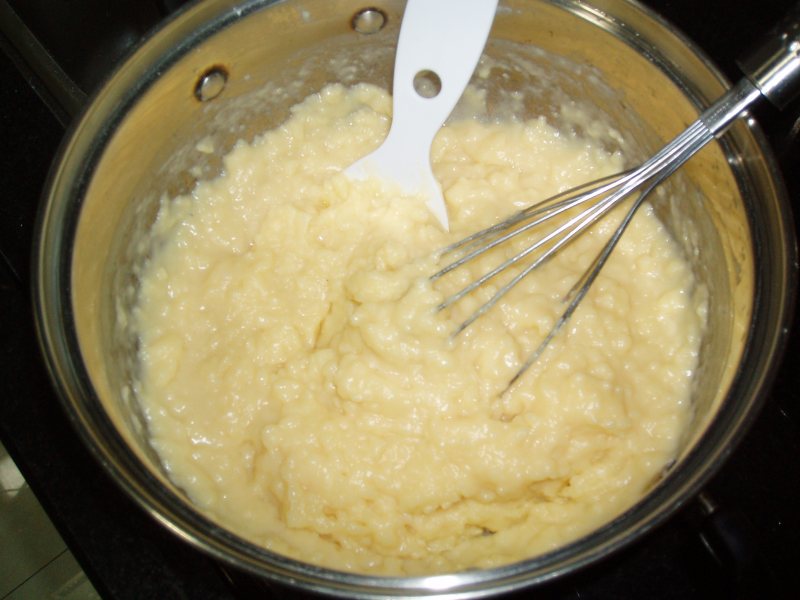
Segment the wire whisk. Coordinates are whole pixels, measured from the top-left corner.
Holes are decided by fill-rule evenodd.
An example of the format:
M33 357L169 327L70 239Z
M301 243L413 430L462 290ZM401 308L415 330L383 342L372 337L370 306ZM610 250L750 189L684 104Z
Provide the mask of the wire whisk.
M533 236L530 244L441 302L437 310L442 310L456 303L513 265L528 260L522 269L465 319L452 334L456 336L493 307L524 278L585 232L594 224L627 199L632 201L624 216L597 256L565 297L565 309L552 328L519 368L506 389L510 388L541 356L581 303L639 208L652 191L702 148L721 134L757 100L764 96L782 108L793 97L797 95L800 67L800 48L797 13L784 23L782 33L761 48L757 65L743 64L748 75L700 115L698 119L657 153L637 168L581 185L522 210L503 221L467 237L442 250L439 255L453 260L430 278L434 281L496 247L524 234ZM541 228L560 214L564 221L543 232Z

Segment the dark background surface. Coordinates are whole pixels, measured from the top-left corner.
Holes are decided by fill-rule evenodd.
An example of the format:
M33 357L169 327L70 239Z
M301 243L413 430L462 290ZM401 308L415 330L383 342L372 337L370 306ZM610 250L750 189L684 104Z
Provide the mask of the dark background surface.
M231 572L172 536L121 493L73 432L50 385L36 345L29 292L31 240L34 220L44 181L70 116L20 62L6 37L0 57L0 395L0 437L81 565L104 598L125 599L292 597L288 592L267 588ZM709 522L696 501L638 543L592 567L555 584L513 596L544 598L717 598L796 597L796 566L794 559L800 528L800 499L798 407L800 334L795 326L782 367L758 420L735 452L708 485L705 492L722 510ZM110 69L148 29L181 3L177 0L19 0L9 3L83 91L90 92ZM788 0L748 1L649 0L651 5L703 49L732 80L740 77L733 59L784 13ZM763 106L756 113L784 167L794 210L800 195L798 144L786 134L796 129L800 108L796 101L784 114ZM725 545L712 542L719 537L731 537ZM717 554L708 551L702 540L710 541Z

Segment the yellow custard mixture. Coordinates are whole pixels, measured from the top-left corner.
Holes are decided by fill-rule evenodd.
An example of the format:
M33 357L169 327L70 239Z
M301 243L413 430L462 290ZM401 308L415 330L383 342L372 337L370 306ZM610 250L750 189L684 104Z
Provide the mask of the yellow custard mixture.
M392 100L378 87L332 85L295 107L288 122L250 144L241 143L226 156L223 176L197 185L191 195L164 202L152 232L152 255L144 267L135 318L140 338L141 375L137 385L153 444L172 478L204 513L241 536L279 553L339 570L381 575L414 575L498 566L554 549L602 525L635 502L675 455L677 442L690 417L690 389L704 323L703 308L687 263L648 205L639 212L586 299L540 360L509 390L506 385L563 311L562 298L594 257L612 224L609 220L522 282L505 300L453 339L451 333L498 285L489 285L445 311L434 310L444 297L498 262L491 255L432 284L438 249L525 206L568 187L622 169L622 158L590 139L558 131L542 119L496 123L467 118L448 123L437 136L431 156L448 203L452 232L444 233L421 199L400 197L376 181L351 182L341 170L379 145L388 130Z

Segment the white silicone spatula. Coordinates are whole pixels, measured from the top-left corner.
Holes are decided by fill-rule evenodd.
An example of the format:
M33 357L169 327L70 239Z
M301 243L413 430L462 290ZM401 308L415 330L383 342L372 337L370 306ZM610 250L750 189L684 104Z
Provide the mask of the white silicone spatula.
M395 185L405 194L424 195L428 206L445 229L449 229L447 211L441 189L431 170L430 149L434 137L452 111L471 78L487 40L497 6L497 0L408 0L403 16L395 60L393 83L393 115L389 133L380 147L347 169L346 173L355 180L378 176L389 185Z

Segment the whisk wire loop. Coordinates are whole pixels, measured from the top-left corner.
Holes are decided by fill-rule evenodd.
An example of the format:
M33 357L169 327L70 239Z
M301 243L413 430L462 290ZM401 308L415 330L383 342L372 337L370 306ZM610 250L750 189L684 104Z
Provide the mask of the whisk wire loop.
M632 199L631 205L592 263L564 297L567 306L535 351L528 356L508 385L507 390L536 362L575 311L586 295L639 208L656 187L717 136L759 96L758 90L747 80L743 80L707 110L685 130L637 168L580 185L522 210L502 221L467 237L443 249L439 256L458 255L429 279L436 280L493 249L523 234L531 233L538 227L563 214L566 220L532 241L522 249L442 301L437 310L442 310L456 303L514 265L526 259L531 261L458 325L452 335L456 336L493 307L524 278L567 246L625 200ZM580 210L576 215L566 214L574 209Z

